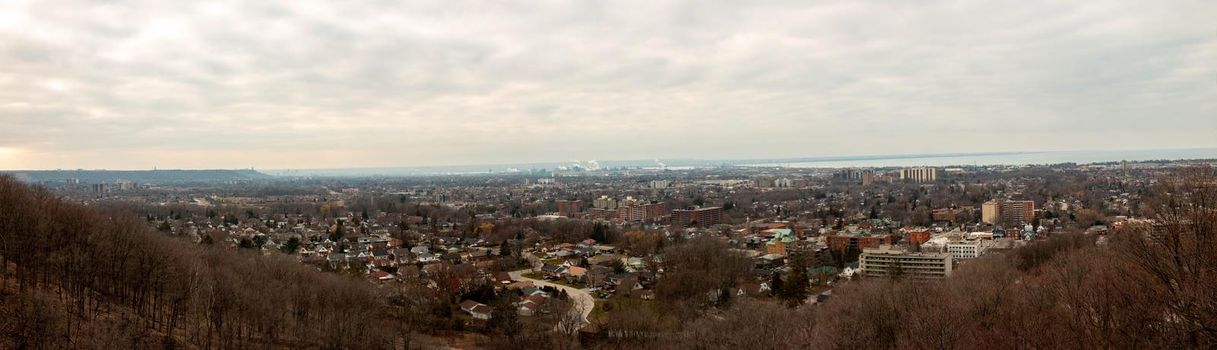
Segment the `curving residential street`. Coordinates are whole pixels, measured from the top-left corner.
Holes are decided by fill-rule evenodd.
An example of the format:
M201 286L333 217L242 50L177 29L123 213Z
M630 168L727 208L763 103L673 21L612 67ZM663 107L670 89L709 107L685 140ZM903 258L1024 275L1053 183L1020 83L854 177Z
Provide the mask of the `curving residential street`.
M513 271L508 273L513 280L526 281L532 281L537 287L548 286L564 290L577 304L579 308L571 311L582 311L581 319L585 325L588 321L588 317L595 306L594 299L590 293L584 289L581 289L554 283L547 281L524 277L523 274L532 271L528 269Z

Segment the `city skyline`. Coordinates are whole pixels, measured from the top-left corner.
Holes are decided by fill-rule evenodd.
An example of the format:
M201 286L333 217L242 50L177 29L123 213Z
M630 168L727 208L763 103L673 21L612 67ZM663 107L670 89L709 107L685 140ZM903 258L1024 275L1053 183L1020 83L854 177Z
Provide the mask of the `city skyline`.
M194 4L144 2L10 1L0 4L0 146L0 169L92 169L211 168L314 169L559 162L576 159L735 159L1014 151L1217 148L1217 42L1213 3L1109 1L1072 4L1012 2L898 4L866 2L781 3L740 5L682 2L543 4L423 2L408 4L249 4L225 1Z

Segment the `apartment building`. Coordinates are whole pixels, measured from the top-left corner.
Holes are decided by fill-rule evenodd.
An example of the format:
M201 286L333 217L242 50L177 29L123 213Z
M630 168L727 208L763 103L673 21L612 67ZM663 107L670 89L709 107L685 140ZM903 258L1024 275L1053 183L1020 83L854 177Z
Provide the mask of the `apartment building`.
M577 213L582 212L582 206L583 202L580 200L558 200L556 202L558 210L558 215L565 217L573 217Z
M695 226L704 227L722 223L722 207L708 207L706 208L684 209L673 210L671 220L672 224L684 227Z
M932 253L910 252L888 245L884 245L877 248L864 249L859 259L862 275L868 278L886 278L899 276L920 279L936 279L948 277L952 272L953 257L949 253Z
M982 241L976 240L970 241L960 241L950 242L946 244L947 253L951 255L952 259L959 261L973 259L977 258L983 255L985 251L985 247Z
M938 168L926 167L920 167L916 168L907 168L899 170L899 178L902 180L907 180L917 182L933 182L937 180L938 172Z
M1008 224L1015 225L1029 223L1035 218L1035 205L1033 201L1000 199L994 199L982 204L982 221L989 224Z

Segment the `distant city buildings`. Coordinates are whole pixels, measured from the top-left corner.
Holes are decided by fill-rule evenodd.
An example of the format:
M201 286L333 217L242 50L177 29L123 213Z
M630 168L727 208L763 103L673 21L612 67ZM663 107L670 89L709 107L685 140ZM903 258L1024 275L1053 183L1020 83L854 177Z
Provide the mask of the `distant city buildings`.
M671 185L671 181L669 180L653 180L649 182L649 187L653 189L665 189L670 187Z
M607 195L603 195L593 200L593 208L600 209L617 209L618 203L616 199L608 197Z
M135 189L135 184L131 182L125 181L120 181L118 184L118 189L122 191L126 191Z
M860 183L864 186L869 186L880 179L873 169L844 169L833 174L833 178L837 180L843 180L856 183Z

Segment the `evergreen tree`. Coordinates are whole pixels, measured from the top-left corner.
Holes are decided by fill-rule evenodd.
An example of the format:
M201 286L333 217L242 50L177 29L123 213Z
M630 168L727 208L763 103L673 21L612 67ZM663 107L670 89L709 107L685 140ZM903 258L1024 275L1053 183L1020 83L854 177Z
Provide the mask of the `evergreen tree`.
M284 253L291 254L296 252L300 245L300 240L295 237L290 237L280 248Z
M719 289L719 297L717 301L717 307L724 309L730 308L732 304L734 295L730 286L724 286Z
M595 223L590 237L595 240L599 243L608 243L608 236L607 232L608 228L604 225L600 223Z
M488 328L497 334L512 338L520 334L523 327L522 323L519 319L516 309L512 304L510 296L504 296L497 299L492 306L494 310L491 318L487 324Z
M336 242L340 241L344 235L343 220L338 220L336 224L335 229L331 233L329 237L331 241Z
M791 255L791 263L790 269L787 273L786 280L779 295L788 307L795 307L802 304L808 295L809 279L806 265L801 256L797 255Z
M778 296L782 289L783 283L781 278L781 274L775 272L771 276L771 278L769 282L770 294L774 296Z

